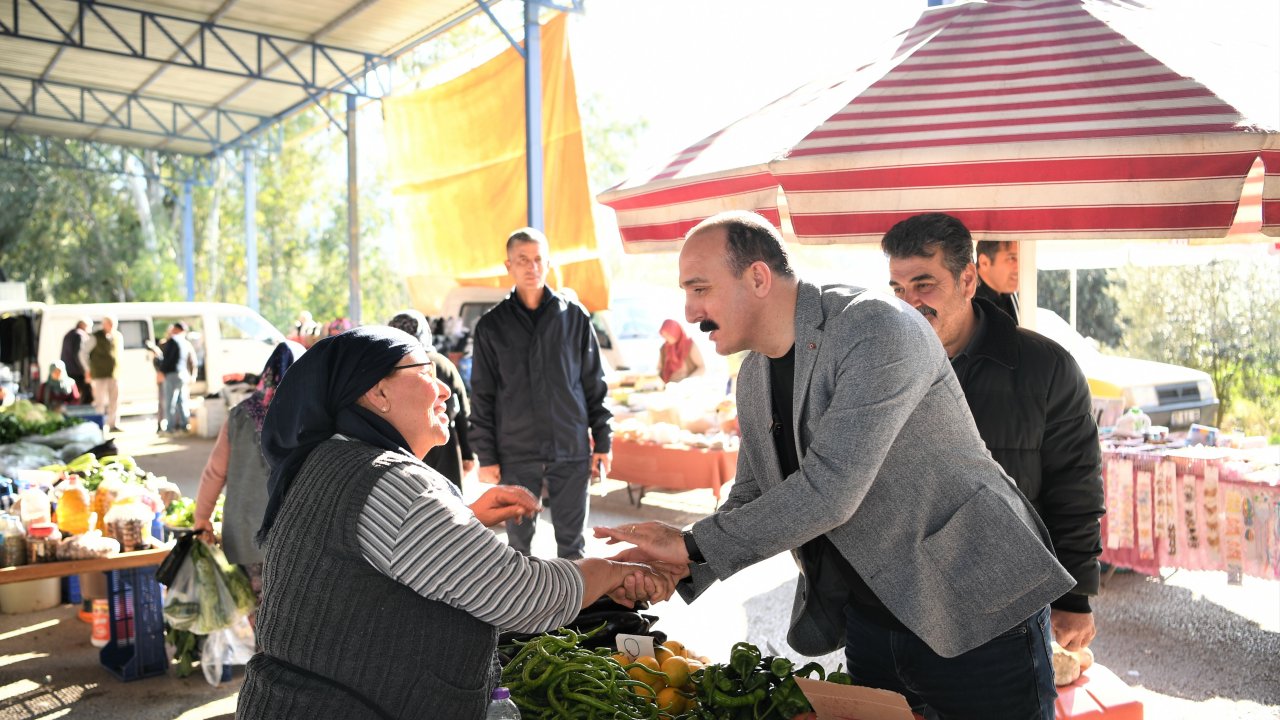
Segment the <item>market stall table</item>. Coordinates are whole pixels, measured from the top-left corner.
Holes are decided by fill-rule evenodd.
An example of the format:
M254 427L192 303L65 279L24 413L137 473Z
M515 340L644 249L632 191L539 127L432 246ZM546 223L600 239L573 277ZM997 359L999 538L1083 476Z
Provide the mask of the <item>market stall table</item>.
M1239 583L1244 574L1270 580L1280 578L1280 475L1277 471L1280 449L1274 446L1251 451L1238 451L1222 448L1165 448L1147 445L1134 447L1103 446L1103 476L1107 511L1102 521L1104 563L1158 576L1162 567L1226 571L1229 582Z
M723 450L633 442L615 438L612 445L613 459L610 477L641 487L641 498L645 487L679 490L710 488L718 505L721 487L735 476L738 452L734 450Z
M164 647L164 634L160 587L155 577L155 569L169 553L168 547L113 554L102 558L40 563L0 569L0 584L69 576L93 572L106 572L108 577L110 642L100 650L100 661L104 668L122 680L128 681L165 673L169 664Z

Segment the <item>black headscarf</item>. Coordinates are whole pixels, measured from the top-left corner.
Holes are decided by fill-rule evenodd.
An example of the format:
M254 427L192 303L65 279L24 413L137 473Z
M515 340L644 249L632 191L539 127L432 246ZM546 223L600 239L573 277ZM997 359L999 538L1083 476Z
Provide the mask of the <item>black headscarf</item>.
M378 447L413 455L401 434L383 418L356 404L360 397L390 373L405 355L423 346L415 338L399 330L384 326L363 326L322 339L298 359L284 376L270 404L262 430L262 452L271 469L268 485L269 500L257 539L260 544L265 541L294 478L313 449L336 433L361 440Z

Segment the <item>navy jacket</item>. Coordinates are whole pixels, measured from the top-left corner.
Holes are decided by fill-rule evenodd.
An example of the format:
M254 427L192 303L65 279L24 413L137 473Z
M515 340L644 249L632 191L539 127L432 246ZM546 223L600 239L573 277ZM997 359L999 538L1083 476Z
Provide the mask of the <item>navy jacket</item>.
M603 403L607 393L597 338L585 308L545 289L542 305L534 315L523 307L514 288L509 295L480 318L475 328L469 441L482 466L533 461L551 462L585 460L594 452L609 452L611 443L610 412Z

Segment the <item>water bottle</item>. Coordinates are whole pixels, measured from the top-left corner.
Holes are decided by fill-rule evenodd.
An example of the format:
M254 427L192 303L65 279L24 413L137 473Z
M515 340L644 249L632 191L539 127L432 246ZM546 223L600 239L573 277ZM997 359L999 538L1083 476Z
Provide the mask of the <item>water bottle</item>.
M491 699L486 716L486 720L520 720L521 716L518 708L510 698L510 691L504 687L499 687L492 691Z

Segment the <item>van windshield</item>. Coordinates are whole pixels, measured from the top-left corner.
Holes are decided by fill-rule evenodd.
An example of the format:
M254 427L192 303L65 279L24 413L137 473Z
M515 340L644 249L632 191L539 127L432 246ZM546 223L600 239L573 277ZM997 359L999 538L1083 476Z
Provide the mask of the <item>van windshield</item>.
M284 340L283 336L272 326L264 320L256 316L248 315L224 315L218 317L221 336L225 339L246 339L273 345Z

